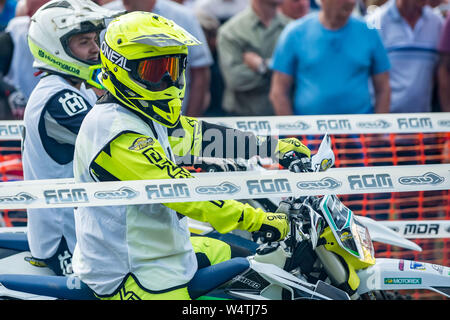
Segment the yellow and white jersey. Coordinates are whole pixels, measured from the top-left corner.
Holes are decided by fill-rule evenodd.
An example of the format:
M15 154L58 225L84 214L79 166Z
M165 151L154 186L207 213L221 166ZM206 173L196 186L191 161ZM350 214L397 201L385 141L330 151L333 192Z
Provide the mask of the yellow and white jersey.
M77 244L73 259L73 271L99 295L112 295L124 280L131 274L144 289L154 292L175 288L186 285L197 271L196 257L189 239L190 235L186 216L199 221L208 222L218 231L224 233L237 229L246 230L251 232L259 230L266 215L263 211L234 200L220 201L176 202L156 204L132 205L97 207L79 207L75 212ZM83 121L76 143L74 162L74 177L76 182L112 181L193 178L188 170L175 164L175 156L197 155L201 152L204 132L208 125L193 118L181 117L179 125L175 128L169 129L157 123L142 117L119 104L112 96L107 94L99 100ZM183 193L182 183L176 184L169 183L166 190L153 190L150 184L147 191L163 201L163 192ZM218 126L212 126L219 131L226 128Z
M186 216L180 219L175 211L161 204L99 207L79 207L75 214L77 241L77 247L74 254L73 263L74 272L99 295L111 295L129 273L133 274L146 290L157 291L184 285L192 278L197 268L197 262L190 242ZM123 180L135 180L144 168L145 163L138 164L139 161L147 161L150 168L160 170L161 176L154 176L155 179L167 177L166 173L174 171L166 168L175 166L170 162L173 158L168 140L166 128L156 123L147 124L135 114L118 104L108 103L96 105L88 115L82 125L76 144L74 168L75 181L80 182ZM183 176L183 168L173 174ZM185 177L190 174L186 170ZM119 166L116 162L124 164Z

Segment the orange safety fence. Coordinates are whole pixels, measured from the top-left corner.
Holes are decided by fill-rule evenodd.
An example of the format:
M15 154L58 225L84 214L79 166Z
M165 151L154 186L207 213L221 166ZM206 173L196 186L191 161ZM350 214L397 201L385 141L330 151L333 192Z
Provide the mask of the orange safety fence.
M450 163L450 133L387 134L371 134L331 135L332 145L335 152L336 160L335 167L351 167L372 166L393 166ZM426 191L368 194L346 195L340 195L342 202L357 214L367 216L376 220L450 220L450 190L441 191ZM423 248L423 252L416 252L382 244L375 244L376 256L381 257L415 260L449 266L450 256L450 239L411 239ZM23 176L20 157L20 144L2 141L0 145L0 176L2 181L23 180ZM26 210L3 210L2 215L5 226L26 226ZM298 136L315 154L322 139L319 135ZM442 296L432 292L415 292L413 297L419 299L442 299Z
M19 181L23 180L23 171L21 157L21 149L19 141L2 141L0 144L0 178L2 182L11 181ZM25 210L3 210L1 215L2 219L2 225L6 227L21 226L26 226L27 220Z

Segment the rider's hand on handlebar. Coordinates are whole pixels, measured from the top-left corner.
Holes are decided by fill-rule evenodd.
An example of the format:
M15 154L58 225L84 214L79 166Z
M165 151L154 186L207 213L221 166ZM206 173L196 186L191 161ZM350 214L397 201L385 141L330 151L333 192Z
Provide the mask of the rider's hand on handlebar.
M279 140L276 148L276 152L281 165L287 169L288 169L293 161L298 160L305 158L305 160L310 159L311 155L311 151L299 140L295 138L288 138Z
M269 242L282 240L286 237L289 230L288 220L287 219L287 215L283 213L266 213L266 215L259 230L255 233L260 237L261 237L263 242Z
M298 158L290 162L289 167L288 166L289 171L298 173L301 172L310 172L312 171L312 167L311 160L310 158L302 157L303 158Z

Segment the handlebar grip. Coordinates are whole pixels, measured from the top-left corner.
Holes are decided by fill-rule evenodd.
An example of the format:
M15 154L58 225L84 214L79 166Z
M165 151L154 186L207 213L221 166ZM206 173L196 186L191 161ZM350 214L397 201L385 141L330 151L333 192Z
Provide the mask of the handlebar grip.
M257 239L260 239L262 243L269 243L278 241L278 237L275 234L275 233L268 230L264 230L266 231L258 231L254 232L252 236L255 242Z
M289 169L289 171L296 172L296 173L301 172L310 172L312 171L311 166L311 160L305 155L298 153L294 151L289 151L291 152L287 152L284 156L283 159L280 160L280 164Z

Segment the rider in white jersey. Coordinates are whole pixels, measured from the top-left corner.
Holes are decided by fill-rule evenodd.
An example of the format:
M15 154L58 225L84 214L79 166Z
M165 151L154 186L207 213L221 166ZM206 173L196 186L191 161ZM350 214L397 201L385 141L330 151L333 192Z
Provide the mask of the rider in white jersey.
M105 27L104 20L115 13L105 9L92 2L79 0L65 1L53 0L42 6L32 17L28 37L29 47L35 59L34 66L44 73L39 82L32 92L28 101L24 116L25 131L23 145L23 168L25 180L70 178L74 175L72 167L75 139L82 121L97 99L97 95L90 87L102 88L96 81L96 75L99 71L99 57L98 34ZM28 226L27 232L29 245L34 261L42 260L58 275L72 273L71 260L76 240L73 212L73 208L48 208L46 209L28 209ZM71 194L53 194L51 190L44 191L50 202L63 201Z

